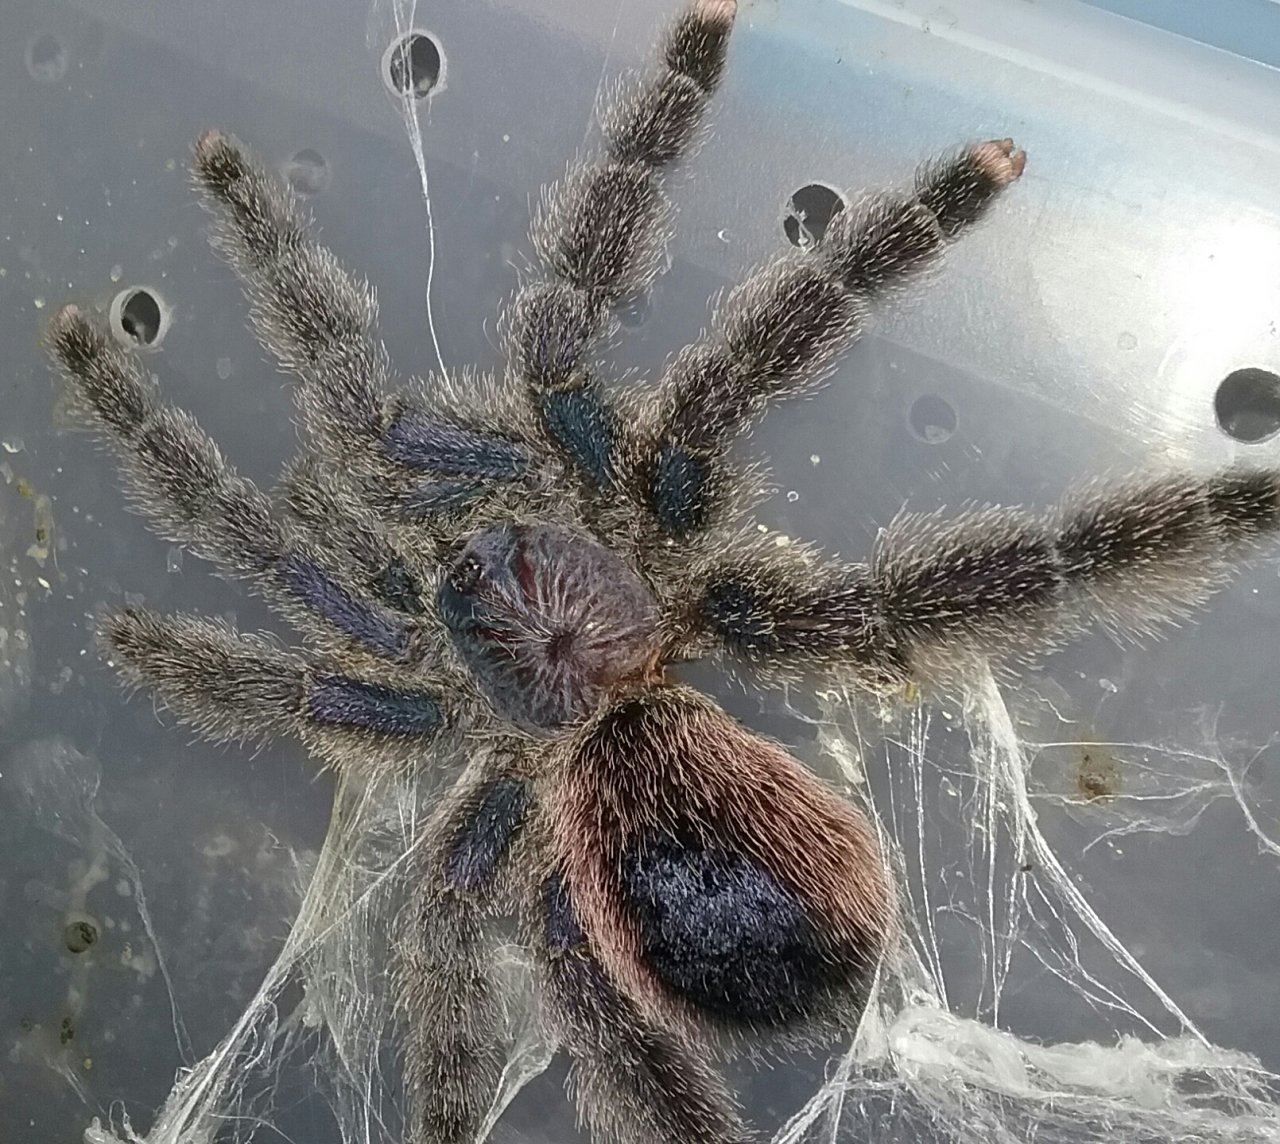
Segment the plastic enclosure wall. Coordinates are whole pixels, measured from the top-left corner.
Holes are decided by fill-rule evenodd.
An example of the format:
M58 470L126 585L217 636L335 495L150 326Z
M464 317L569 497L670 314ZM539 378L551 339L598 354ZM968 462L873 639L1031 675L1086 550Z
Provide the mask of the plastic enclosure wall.
M145 1123L180 1065L201 1057L234 1021L273 956L296 903L299 871L322 840L331 788L291 746L246 755L193 743L141 699L127 705L90 648L92 610L135 594L153 607L231 614L248 629L268 623L259 603L150 535L125 508L109 463L66 428L37 339L52 310L66 297L107 308L119 290L144 284L171 309L172 323L153 361L169 397L194 411L247 473L266 480L293 446L289 394L250 337L236 284L208 250L184 170L189 143L208 125L224 126L281 166L303 148L319 154L329 178L311 202L327 242L378 286L390 350L407 371L434 365L424 313L430 242L420 180L403 121L377 70L396 23L386 0L184 0L6 0L0 19L0 475L0 1121L28 1144L67 1142L119 1098ZM1051 503L1077 478L1154 459L1213 464L1251 456L1277 461L1276 443L1236 444L1214 422L1216 385L1240 366L1280 370L1279 80L1267 64L1070 0L744 0L729 73L707 145L671 186L680 210L670 272L624 325L615 361L650 374L706 321L708 298L783 244L788 198L809 182L851 189L903 179L918 160L960 141L1012 134L1031 156L1026 175L985 227L955 250L942 274L880 322L818 397L776 411L750 446L772 457L778 493L764 511L771 525L857 557L895 512L977 500ZM434 235L432 306L445 362L498 368L495 314L531 255L525 229L538 190L590 139L591 105L607 78L639 62L672 3L572 0L420 4L414 23L437 36L447 59L446 81L422 116ZM1104 799L1046 799L1041 822L1094 906L1213 1042L1247 1051L1280 1070L1280 876L1230 792L1214 787L1144 803L1137 773ZM1036 693L1064 722L1048 738L1175 744L1250 758L1248 801L1273 837L1280 784L1274 736L1280 591L1273 554L1223 592L1198 628L1139 651L1094 638L1058 656L1036 675ZM1055 983L1029 978L1006 988L1001 1021L1049 1041L1100 1036ZM572 1130L555 1068L512 1109L512 1123L555 1139ZM813 1091L815 1072L781 1071L752 1089L752 1111L776 1124ZM729 706L765 730L794 742L812 733L772 697L760 702L707 676ZM1244 22L1223 43L1273 63L1277 44L1250 37L1256 5L1220 3ZM329 1140L325 1110L301 1102L281 1119L297 1139ZM135 862L172 983L176 1012L135 907ZM89 959L67 951L66 926L84 914L103 926ZM962 740L941 739L925 780L965 768ZM978 971L957 953L956 982Z

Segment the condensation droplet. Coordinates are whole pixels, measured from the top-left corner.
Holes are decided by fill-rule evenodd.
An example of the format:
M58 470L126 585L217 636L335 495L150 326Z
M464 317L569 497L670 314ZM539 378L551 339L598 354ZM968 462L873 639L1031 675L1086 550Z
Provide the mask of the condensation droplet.
M233 370L232 362L230 358L224 356L217 359L216 364L216 374L219 379L225 381L231 377Z
M123 275L123 267L119 264L115 264L110 269L109 274L110 280L114 283L120 281Z
M799 500L799 492L792 490L786 493L788 502L794 503Z
M1126 351L1134 350L1138 344L1138 339L1134 334L1128 331L1124 331L1118 336L1117 343L1119 349Z
M35 37L26 45L25 60L27 70L32 79L42 83L52 83L63 77L67 71L69 60L69 53L63 41L55 34L46 32Z
M1099 680L1099 685L1101 689L1113 694L1118 693L1118 686L1109 679L1104 677Z
M20 437L12 437L0 442L0 445L8 454L15 454L22 451L24 447L24 440Z
M819 455L815 453L810 455L809 459L811 464L815 466L819 464L821 459Z
M166 567L168 572L172 574L176 574L181 572L183 563L183 550L180 546L174 545L168 549L166 557Z

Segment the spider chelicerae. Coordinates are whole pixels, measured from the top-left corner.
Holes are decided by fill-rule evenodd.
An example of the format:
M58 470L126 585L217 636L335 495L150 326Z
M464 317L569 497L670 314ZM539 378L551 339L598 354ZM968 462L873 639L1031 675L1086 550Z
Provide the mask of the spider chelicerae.
M146 370L96 320L68 305L53 320L49 342L83 413L114 445L136 501L164 535L249 580L304 636L300 651L204 618L127 609L104 616L102 640L130 683L148 686L181 718L216 740L296 735L327 765L360 772L416 767L447 739L473 760L433 812L393 954L403 1026L409 1141L442 1144L471 1140L488 1110L504 1061L504 1014L489 920L514 914L535 965L543 1020L569 1054L580 1111L599 1139L724 1144L750 1136L713 1058L718 1050L810 1042L856 1026L878 966L896 944L895 896L870 823L847 798L666 672L669 664L714 656L747 664L767 683L817 673L885 692L952 678L977 656L1021 660L1099 621L1117 634L1140 636L1197 605L1259 537L1280 527L1280 473L1270 470L1158 475L1088 488L1049 515L992 507L948 519L903 516L882 534L870 564L849 563L762 535L745 520L763 485L730 451L771 400L810 389L863 330L874 301L923 271L1021 175L1026 157L1007 139L971 145L921 167L910 189L868 197L838 215L812 249L767 262L727 298L703 339L674 356L652 392L617 392L601 385L594 356L619 303L658 273L667 216L662 172L690 150L726 61L735 0L697 0L668 28L655 72L617 96L603 114L604 157L578 165L545 198L532 235L546 278L521 288L504 320L509 369L497 380L445 373L402 386L376 336L374 294L312 239L294 197L226 135L210 131L195 144L195 176L217 221L213 243L243 280L258 337L294 377L304 445L271 495L237 474L190 415L163 402Z

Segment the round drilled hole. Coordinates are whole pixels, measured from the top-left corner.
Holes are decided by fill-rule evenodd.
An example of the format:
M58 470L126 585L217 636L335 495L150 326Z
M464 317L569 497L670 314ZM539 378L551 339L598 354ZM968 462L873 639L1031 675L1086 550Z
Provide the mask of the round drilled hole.
M153 348L159 345L167 332L170 320L169 309L159 295L147 287L131 287L118 293L112 301L109 316L111 327L117 338L125 344Z
M1274 372L1259 368L1250 367L1236 370L1227 375L1219 385L1215 397L1215 413L1219 425L1227 435L1238 441L1251 443L1261 441L1280 431L1280 377Z
M67 71L69 60L69 53L61 38L52 33L46 32L33 37L27 44L24 55L25 65L30 76L38 82L47 83L54 82L63 77Z
M78 954L85 952L98 942L99 932L97 926L91 921L80 919L67 924L64 928L63 939L66 949L70 952Z
M384 81L393 93L400 96L411 96L416 99L425 98L442 86L445 65L444 56L437 40L430 33L420 30L412 30L397 38L383 55L382 70Z
M295 192L303 196L309 196L318 194L327 188L331 180L331 172L327 159L313 148L304 148L294 153L286 162L283 169L286 179Z
M914 400L908 412L908 427L913 436L925 443L933 445L944 443L954 434L958 426L958 416L953 406L943 398L935 394L925 394Z
M631 330L640 328L647 320L652 309L652 299L650 291L646 290L625 297L615 305L614 312L623 328Z
M791 244L801 248L808 248L821 240L832 219L845 208L845 202L839 192L826 184L812 183L800 188L791 196L783 220L784 233Z

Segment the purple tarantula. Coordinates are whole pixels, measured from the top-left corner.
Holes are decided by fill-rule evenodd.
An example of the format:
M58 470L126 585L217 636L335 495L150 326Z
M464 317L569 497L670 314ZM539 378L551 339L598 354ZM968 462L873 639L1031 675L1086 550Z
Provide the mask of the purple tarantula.
M216 740L296 735L327 765L359 771L416 766L446 736L473 760L434 815L394 950L411 1144L462 1144L478 1132L504 1064L502 1005L489 921L515 914L537 966L542 1016L572 1058L576 1101L598 1140L727 1144L749 1137L712 1053L758 1043L797 1044L854 1027L897 930L895 896L868 819L841 794L666 672L667 664L712 656L737 657L769 681L817 672L886 692L949 676L974 656L1025 657L1098 622L1137 635L1199 603L1257 538L1280 527L1280 471L1158 476L1088 491L1047 517L989 508L952 519L903 517L883 534L870 565L844 563L799 546L778 547L743 521L761 486L730 454L770 400L809 390L859 335L875 300L928 267L1022 174L1026 156L1007 139L972 145L920 168L912 186L841 212L813 248L769 261L728 297L705 337L673 358L653 393L615 394L597 383L593 354L619 302L655 277L667 219L662 172L690 150L726 60L735 0L696 0L667 30L657 72L607 108L604 157L577 167L546 198L532 234L547 280L521 288L506 318L507 375L479 382L448 374L401 386L376 335L374 294L311 237L295 199L226 135L210 131L194 146L195 177L218 221L213 244L242 278L260 341L294 377L304 445L272 496L237 474L190 415L161 401L152 377L96 320L68 305L52 321L50 345L84 415L114 445L135 500L164 535L246 578L301 631L306 649L291 651L213 620L130 609L106 615L101 638L129 681L149 688L181 718Z

